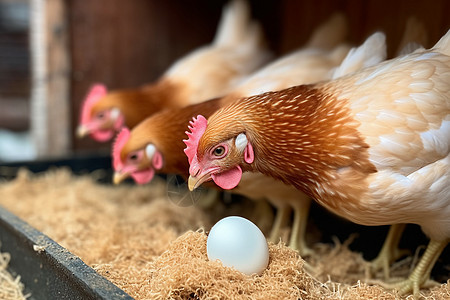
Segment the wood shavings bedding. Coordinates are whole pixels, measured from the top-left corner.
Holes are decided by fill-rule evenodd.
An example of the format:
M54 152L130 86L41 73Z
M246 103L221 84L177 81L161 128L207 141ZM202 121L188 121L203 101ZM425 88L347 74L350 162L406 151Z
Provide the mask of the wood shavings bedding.
M240 215L257 221L255 203L239 205L226 210L222 201L209 208L199 206L181 207L168 200L166 181L156 180L145 186L125 185L115 186L96 183L92 176L75 176L63 168L37 175L22 170L16 179L0 184L0 204L56 241L136 299L404 299L394 292L387 291L378 286L369 286L361 282L366 278L367 264L359 253L350 252L346 243L333 245L317 244L314 248L317 254L307 261L316 268L313 277L304 271L304 262L297 253L282 244L269 244L270 254L269 268L260 276L246 276L232 269L223 267L220 263L208 261L206 253L206 233L216 221L227 215ZM448 283L423 293L430 299L450 299L450 289Z
M24 287L20 280L20 275L15 278L9 273L7 269L10 259L10 253L0 253L0 299L5 300L22 300L26 299L31 295L23 293Z

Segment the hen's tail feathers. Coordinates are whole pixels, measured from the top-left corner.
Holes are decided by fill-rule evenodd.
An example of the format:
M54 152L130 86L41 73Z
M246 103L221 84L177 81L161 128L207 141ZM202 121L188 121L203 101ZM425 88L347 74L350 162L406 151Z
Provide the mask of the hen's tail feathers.
M334 79L351 73L367 67L373 66L385 60L387 56L386 43L386 37L384 33L380 32L376 32L366 39L366 40L360 47L353 48L349 51L346 57L343 61L340 66L335 69L332 78Z
M349 44L345 43L343 43L338 46L331 51L329 57L334 63L333 65L340 65L348 54L351 48Z
M338 45L344 42L347 37L348 31L348 23L346 17L341 13L335 13L326 22L315 29L306 45L307 47L318 48L329 50L333 49Z
M248 28L252 22L251 21L251 17L249 4L244 0L233 0L224 7L219 25L218 26L217 32L213 43L217 46L230 46L237 45L244 42L247 37Z
M398 47L397 52L397 56L402 56L413 52L418 49L426 46L428 42L428 35L423 22L420 22L416 17L412 16L408 18L406 25L404 33Z
M220 47L232 47L235 49L239 49L243 55L250 55L251 59L247 63L254 62L254 65L249 67L253 70L268 61L272 58L272 53L268 50L265 38L260 23L251 19L251 13L249 5L246 0L233 0L224 8L218 30L213 42L214 45Z
M435 45L433 48L433 50L435 50L444 54L450 56L450 29Z

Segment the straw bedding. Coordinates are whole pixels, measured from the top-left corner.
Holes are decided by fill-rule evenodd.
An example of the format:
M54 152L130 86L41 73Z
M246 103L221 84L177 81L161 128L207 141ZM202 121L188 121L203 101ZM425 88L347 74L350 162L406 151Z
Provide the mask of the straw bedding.
M216 221L228 215L240 215L255 221L265 232L272 217L264 208L264 204L245 201L228 206L223 200L203 205L200 199L196 205L183 207L168 199L166 181L158 179L145 186L126 185L115 186L96 183L95 174L75 176L68 170L63 168L36 175L23 169L13 181L0 183L0 204L38 229L78 256L87 264L136 299L406 299L395 292L386 290L379 286L363 283L368 277L367 264L360 253L350 251L348 245L351 241L314 245L315 254L307 259L307 263L314 267L314 272L305 272L305 261L283 243L269 244L270 260L268 268L259 276L247 276L231 268L224 267L218 262L208 261L206 253L207 232ZM448 281L422 293L427 299L450 299L450 289ZM396 270L395 276L407 276L411 261L410 259Z
M20 276L13 277L8 271L7 269L10 259L10 253L0 253L0 299L5 300L23 300L29 297L29 294L24 294L23 289L24 291L24 286L20 280Z

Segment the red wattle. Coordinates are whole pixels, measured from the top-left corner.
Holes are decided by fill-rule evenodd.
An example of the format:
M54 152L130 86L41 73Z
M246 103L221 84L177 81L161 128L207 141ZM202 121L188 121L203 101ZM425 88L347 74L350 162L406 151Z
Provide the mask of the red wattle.
M153 179L155 172L153 168L150 168L145 170L134 172L131 175L131 176L135 181L136 183L140 184L144 184L149 182Z
M101 142L105 142L111 139L114 135L114 131L112 130L97 130L93 132L92 131L91 135L95 140Z
M220 187L227 190L235 188L239 183L241 179L242 175L242 170L240 166L239 165L234 168L227 171L216 174L212 174L211 176L215 183Z

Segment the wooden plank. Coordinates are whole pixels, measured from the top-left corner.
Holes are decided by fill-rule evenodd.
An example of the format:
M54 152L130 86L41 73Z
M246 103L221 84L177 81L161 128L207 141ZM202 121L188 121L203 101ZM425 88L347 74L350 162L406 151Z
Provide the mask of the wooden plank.
M26 131L29 127L29 93L30 87L29 68L29 38L28 34L29 26L27 22L28 0L20 0L10 1L0 0L0 106L0 128L16 131Z
M4 128L9 130L18 131L26 131L29 127L29 114L30 116L29 107L29 102L27 98L12 98L0 97L0 128Z
M66 4L64 0L31 0L30 4L31 18L32 80L31 103L31 130L38 156L58 156L65 155L69 152L70 144L69 83L70 59L68 48L66 13Z

